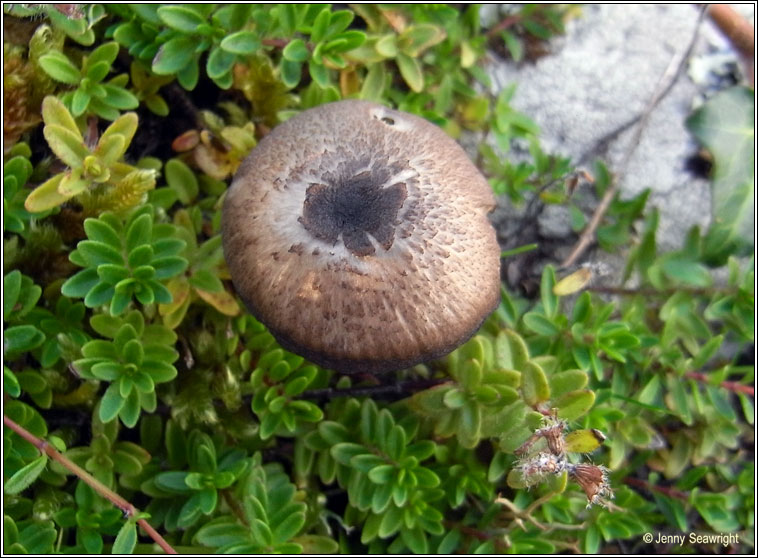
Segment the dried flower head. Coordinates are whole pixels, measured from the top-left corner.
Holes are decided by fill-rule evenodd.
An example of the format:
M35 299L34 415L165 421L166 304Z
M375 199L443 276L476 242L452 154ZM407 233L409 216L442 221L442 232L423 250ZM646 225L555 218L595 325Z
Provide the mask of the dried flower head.
M594 504L606 506L608 500L613 499L613 493L610 487L607 473L609 472L605 467L592 464L568 464L566 468L570 477L582 487L588 499L588 507Z

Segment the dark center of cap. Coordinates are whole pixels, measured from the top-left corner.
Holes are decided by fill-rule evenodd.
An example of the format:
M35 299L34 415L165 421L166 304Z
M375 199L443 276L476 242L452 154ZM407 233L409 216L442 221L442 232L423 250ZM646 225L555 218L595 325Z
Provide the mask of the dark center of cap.
M387 185L388 172L375 172L370 169L359 172L340 173L337 177L325 177L324 183L311 183L306 192L302 215L298 220L313 237L335 245L341 235L345 247L357 256L367 256L375 253L374 246L367 236L371 235L386 251L391 248L394 238L397 215L407 196L407 190L404 182Z

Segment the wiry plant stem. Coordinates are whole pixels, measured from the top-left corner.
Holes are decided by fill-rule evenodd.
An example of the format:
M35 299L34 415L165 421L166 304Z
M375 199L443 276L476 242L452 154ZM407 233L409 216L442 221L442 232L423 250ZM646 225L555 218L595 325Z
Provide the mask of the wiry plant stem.
M719 386L730 391L737 393L741 393L754 398L754 387L745 385L732 381L721 381ZM692 371L684 373L685 377L690 378L705 383L710 383L710 380L706 374Z
M129 502L107 487L85 470L74 463L59 452L46 441L40 439L4 414L4 424L25 440L35 446L39 451L60 464L87 484L96 492L121 510L127 518L133 517L140 512ZM137 523L168 555L177 553L145 519L138 519Z

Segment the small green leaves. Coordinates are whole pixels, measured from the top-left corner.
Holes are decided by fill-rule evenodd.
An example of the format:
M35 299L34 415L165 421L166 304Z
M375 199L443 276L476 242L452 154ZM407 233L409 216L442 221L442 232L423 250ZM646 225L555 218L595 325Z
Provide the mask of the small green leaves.
M59 51L52 50L40 57L39 63L43 70L54 79L69 85L78 85L77 89L63 95L63 99L73 114L77 117L89 112L109 120L114 120L118 115L120 110L134 109L138 106L138 99L123 87L120 76L107 83L101 83L109 72L118 54L118 44L114 42L102 44L83 59L81 70L77 68L66 55Z
M85 268L67 280L62 287L62 291L66 296L83 297L86 306L93 307L110 302L111 315L119 315L125 310L133 297L143 304L158 302L165 304L171 303L171 294L160 281L173 277L185 270L188 262L177 255L184 247L184 242L170 237L173 227L169 225L153 226L152 208L148 205L145 210L133 213L124 225L114 214L105 213L98 219L87 219L84 226L89 239L80 242L71 256L72 261ZM161 246L158 253L153 246Z
M274 553L294 554L303 552L303 546L292 540L306 523L305 513L307 508L296 488L282 471L278 464L261 465L259 456L255 456L243 484L242 506L248 527L243 527L232 516L221 516L207 523L200 528L194 538L198 543L215 548L221 553L236 553L251 554Z
M323 413L319 407L308 401L294 399L299 395L317 378L318 368L312 364L303 366L304 358L286 352L279 348L273 348L262 355L251 377L251 383L255 392L252 403L252 409L258 415L261 422L260 437L265 440L280 431L294 432L299 423L318 422L323 418Z
M83 358L73 362L82 377L110 382L100 402L99 417L105 424L118 416L126 426L132 427L136 425L141 409L152 411L155 407L155 385L171 381L178 374L172 364L180 355L171 347L177 338L171 331L160 326L145 327L140 314L134 310L123 318L114 318L104 315L92 317L91 324L94 330L113 340L107 341L98 339L90 341L82 347Z

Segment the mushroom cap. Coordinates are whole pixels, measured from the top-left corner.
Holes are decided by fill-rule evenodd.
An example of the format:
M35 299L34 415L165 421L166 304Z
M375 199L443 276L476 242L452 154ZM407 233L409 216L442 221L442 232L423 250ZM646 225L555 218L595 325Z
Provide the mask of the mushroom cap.
M236 290L253 315L265 324L283 347L325 367L347 372L381 372L404 368L445 355L470 338L500 302L500 249L487 215L496 205L490 186L457 143L436 126L419 117L366 101L348 100L318 106L292 117L265 136L241 165L227 193L222 214L223 250Z

